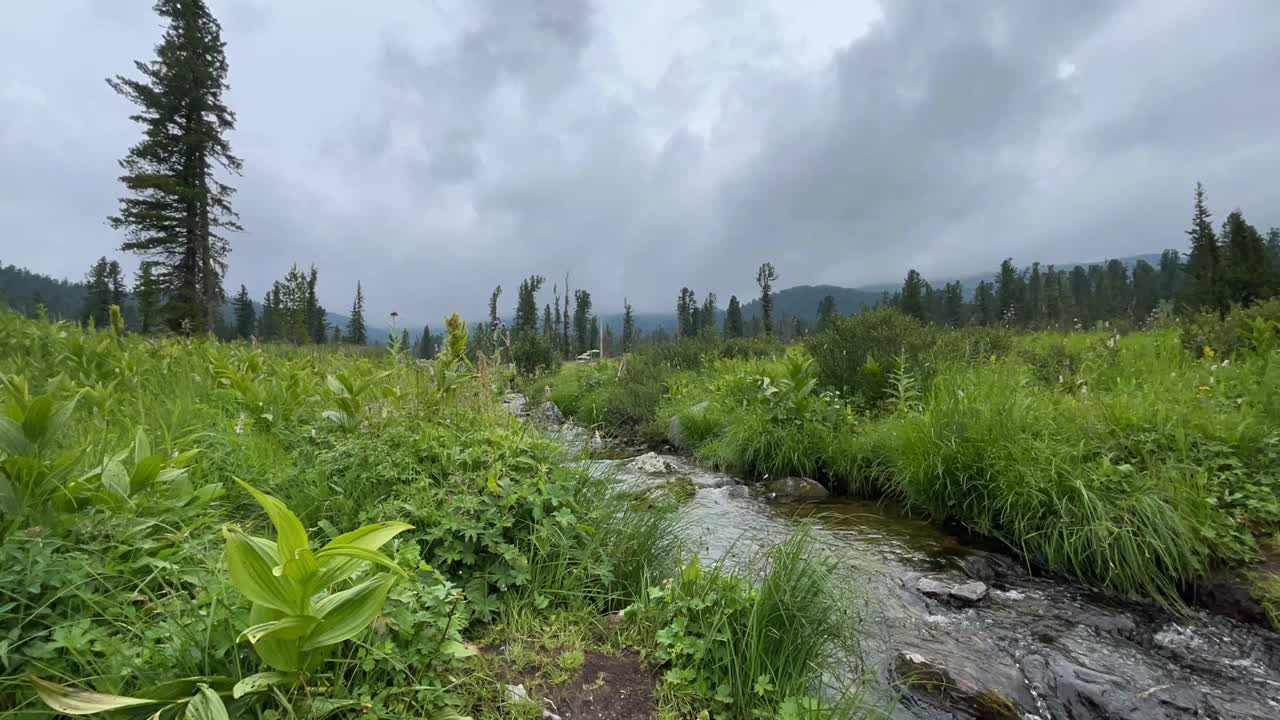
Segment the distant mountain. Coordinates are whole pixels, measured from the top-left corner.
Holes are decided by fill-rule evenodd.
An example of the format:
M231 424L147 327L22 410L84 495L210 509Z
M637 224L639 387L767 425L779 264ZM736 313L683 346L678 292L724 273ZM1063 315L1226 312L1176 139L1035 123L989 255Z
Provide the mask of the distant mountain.
M34 315L37 304L43 304L50 319L74 320L79 318L84 304L85 285L81 282L75 282L65 279L60 280L11 265L0 267L0 304L5 304L26 315Z
M390 331L389 327L371 324L366 320L366 332L370 344L384 344L388 338ZM331 312L326 312L325 317L326 326L331 334L333 327L338 326L345 334L350 317ZM224 303L224 318L229 327L234 325L234 308L230 299ZM253 301L256 316L260 318L262 311L261 303ZM409 328L410 336L414 337L421 332L421 328ZM433 334L442 330L433 328Z

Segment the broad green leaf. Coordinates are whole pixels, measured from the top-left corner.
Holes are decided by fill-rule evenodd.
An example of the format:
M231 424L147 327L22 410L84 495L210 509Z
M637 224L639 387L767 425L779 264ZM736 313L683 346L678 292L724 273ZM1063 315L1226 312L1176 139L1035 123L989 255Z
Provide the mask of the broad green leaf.
M143 459L152 455L149 442L145 434L144 430L140 428L137 433L134 445L134 461L136 466L142 463Z
M183 477L189 472L187 468L168 467L160 470L157 475L154 482L158 484L169 484Z
M8 417L0 416L0 451L10 456L22 456L31 455L33 450L31 444L27 439L20 425Z
M348 394L347 389L339 379L333 375L328 375L325 382L329 390L335 394L341 396Z
M354 545L339 545L332 543L315 555L318 562L322 562L339 557L372 563L386 568L402 576L406 576L408 574L383 553Z
M297 516L279 499L259 491L237 477L236 481L252 495L268 514L277 532L277 545L281 562L297 557L298 551L309 547L306 531Z
M303 549L298 551L295 558L287 560L281 565L274 568L273 572L279 576L282 575L297 581L302 584L309 585L308 578L314 578L319 568L315 553L308 549Z
M33 399L27 408L22 423L22 430L25 436L33 443L40 443L45 437L50 425L50 418L54 409L54 404L51 398L44 396Z
M383 573L354 587L328 596L316 603L315 612L321 619L309 636L304 640L301 649L307 651L339 643L356 636L368 626L382 609L388 590L395 581L395 575Z
M175 701L188 699L194 694L201 683L206 684L218 691L224 692L230 689L235 682L232 678L225 676L195 676L172 680L138 691L139 696L159 701Z
M267 666L279 671L296 671L302 669L298 641L265 637L253 646L254 651ZM256 603L251 609L249 622L255 625L283 619L287 615L279 611Z
M158 478L163 467L164 459L157 455L150 455L137 460L129 479L129 490L131 495L148 488L154 484Z
M321 552L335 546L354 546L375 550L402 532L413 529L411 525L394 521L366 525L356 530L338 536L323 548ZM350 576L359 567L361 560L337 555L332 555L320 561L321 573L312 586L316 590L325 588Z
M273 575L273 564L268 563L260 551L260 545L236 528L226 527L224 531L228 569L232 582L239 591L252 601L287 613L295 611L303 600L289 591L297 585L291 580Z
M275 686L295 683L299 677L296 673L288 672L267 671L254 674L239 681L233 689L232 694L233 699L239 699L247 695L265 691Z
M242 632L237 638L237 642L241 642L246 639L251 643L256 644L264 638L270 638L282 640L294 640L308 633L317 624L318 618L308 615L287 615L280 619L254 625Z
M128 500L130 493L130 481L128 473L124 466L118 461L112 460L103 468L102 477L102 485L109 495L114 495L117 499Z
M70 715L87 715L105 711L159 704L165 702L150 699L111 695L77 689L45 680L32 674L30 681L39 697L51 708L58 712Z
M226 708L220 696L207 685L201 684L196 694L189 703L184 713L185 720L230 720Z

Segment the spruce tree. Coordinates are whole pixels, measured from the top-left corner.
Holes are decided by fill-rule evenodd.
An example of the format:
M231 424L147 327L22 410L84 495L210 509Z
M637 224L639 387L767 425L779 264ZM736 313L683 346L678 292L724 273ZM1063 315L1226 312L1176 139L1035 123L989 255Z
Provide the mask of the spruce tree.
M325 343L327 336L326 309L319 303L317 295L318 272L314 263L310 269L307 279L304 312L306 324L311 341L317 344Z
M151 261L142 261L135 276L134 295L137 307L141 333L146 334L154 331L158 326L160 304L162 299L160 286L154 273L155 262Z
M1095 318L1091 315L1092 301L1091 285L1086 268L1077 264L1070 273L1070 289L1075 311L1070 319L1074 324L1078 324L1083 327L1091 326Z
M1022 306L1025 287L1025 282L1011 258L1006 258L1002 263L996 279L995 295L998 308L998 317L1001 322L1017 321L1022 319L1017 317Z
M943 291L943 323L951 327L958 327L964 324L964 308L965 304L962 285L959 281L945 283Z
M344 336L349 343L363 345L367 344L367 333L364 318L364 301L362 289L362 285L358 282L356 291L346 332Z
M568 273L566 273L565 282L566 287L563 302L561 347L563 355L566 359L570 357L572 347L570 341L570 326L571 322L569 308L569 280Z
M254 335L256 323L256 312L252 301L245 286L243 283L233 300L233 310L235 322L235 331L237 336L242 339L247 339Z
M676 309L677 337L687 337L693 334L693 329L694 293L687 287L683 287L680 291Z
M339 345L343 341L341 328L336 324L332 327L331 342L334 346Z
M633 309L629 302L624 297L624 312L622 330L622 348L623 352L630 352L635 349L634 347L636 339L635 332Z
M731 338L740 338L744 336L745 330L740 302L735 295L731 295L727 308L724 324L724 336Z
M818 305L816 313L816 329L819 333L829 328L834 320L836 313L836 304L832 295L828 294L821 299Z
M574 344L573 349L575 354L580 355L590 350L593 346L593 340L591 336L591 316L592 303L590 293L585 290L574 290L575 303L573 315L573 338Z
M1186 232L1191 246L1186 265L1187 283L1185 292L1188 303L1193 306L1212 309L1225 316L1229 305L1223 286L1223 266L1220 247L1212 226L1210 213L1206 205L1203 185L1196 183L1192 225Z
M428 325L425 324L419 339L415 354L419 359L430 359L434 354L434 342Z
M598 322L598 316L592 315L590 320L589 329L590 347L603 350L602 343L602 339Z
M1027 281L1027 291L1025 295L1022 316L1025 323L1033 327L1038 327L1042 319L1044 302L1044 292L1043 279L1039 262L1033 262Z
M81 315L82 322L92 325L100 329L108 327L110 322L109 309L112 302L112 291L110 269L110 263L106 257L102 257L94 263L86 274L85 279L86 290L84 296L84 303Z
M773 317L774 302L772 287L778 276L775 269L771 263L765 262L758 269L756 279L757 284L760 290L760 301L762 330L765 335L772 335L774 330Z
M1140 323L1145 322L1152 315L1160 301L1159 277L1155 268L1144 260L1138 260L1134 267L1132 278L1132 317L1135 322Z
M553 332L554 332L551 308L550 303L544 305L543 316L543 336L549 339L554 337Z
M554 346L560 347L561 327L562 322L560 300L558 285L553 285L553 321L551 334Z
M974 312L977 323L984 326L991 326L998 322L1000 315L999 305L992 288L992 284L982 280L976 288L974 300L975 307Z
M235 115L223 102L228 67L219 23L202 0L156 0L154 9L166 24L154 61L134 63L141 80L118 76L107 81L112 88L140 108L131 118L143 127L143 137L120 162L124 174L120 179L130 195L120 199L119 213L108 218L113 228L126 232L121 249L138 253L156 262L153 272L164 293L165 313L173 329L212 332L222 314L223 282L230 245L223 233L241 230L230 200L234 190L216 178L218 170L234 175L241 171L241 161L234 156L225 135L235 127Z
M899 306L903 312L923 322L927 319L926 307L924 295L926 284L922 277L915 269L910 269L903 284Z
M1117 319L1131 317L1132 293L1128 270L1122 261L1115 259L1111 259L1106 263L1104 277L1105 294L1107 298L1106 318Z
M407 328L403 328L401 333L400 340L400 348L405 352L409 352L410 346L410 340Z
M535 275L522 281L518 290L517 301L517 306L513 323L513 333L537 332L538 310L536 304L536 295L544 283L544 277Z
M1245 220L1240 210L1236 209L1228 215L1221 232L1224 267L1224 288L1229 302L1248 305L1272 295L1272 273L1269 255L1262 235Z
M700 334L704 333L715 334L715 316L718 310L718 298L714 292L708 292L703 302L699 315L699 320L697 332Z
M1172 249L1167 249L1162 252L1159 263L1159 299L1163 301L1173 301L1181 294L1184 283L1184 271L1181 261L1181 253Z

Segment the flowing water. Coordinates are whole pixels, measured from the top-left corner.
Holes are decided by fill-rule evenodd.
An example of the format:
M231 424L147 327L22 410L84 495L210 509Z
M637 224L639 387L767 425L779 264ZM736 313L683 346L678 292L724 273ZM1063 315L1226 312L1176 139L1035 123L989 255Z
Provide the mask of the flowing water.
M828 554L857 570L849 581L851 602L865 602L866 659L887 685L897 677L894 667L942 671L958 689L943 696L923 690L905 691L893 714L906 718L998 717L1048 718L1280 720L1280 635L1196 609L1178 617L1151 607L1115 601L1062 579L1035 576L1006 554L963 541L925 522L906 517L889 505L847 500L798 503L778 502L739 484L735 478L699 467L683 457L651 454L635 459L623 456L590 464L622 486L642 487L687 477L699 490L685 506L688 539L704 559L743 557L785 536L801 522L814 523L816 540ZM920 592L921 580L938 581L932 591L971 583L975 577L988 584L988 596L976 604L945 602ZM996 691L1016 708L1016 715L998 714L982 691ZM567 445L580 447L592 437L568 424L559 435Z

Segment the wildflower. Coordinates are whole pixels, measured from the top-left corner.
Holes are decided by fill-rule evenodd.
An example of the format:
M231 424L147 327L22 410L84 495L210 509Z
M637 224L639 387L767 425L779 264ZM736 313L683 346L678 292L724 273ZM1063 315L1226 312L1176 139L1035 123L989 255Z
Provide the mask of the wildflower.
M1083 385L1080 391L1082 396L1083 395L1088 395L1088 387L1087 385Z
M394 319L398 317L398 312L393 310L390 314L390 317Z
M245 427L245 415L242 413L239 417L234 429L235 433L240 434L244 433Z
M1215 355L1215 353L1211 346L1206 345L1203 349L1203 353L1205 358L1212 359Z
M1225 368L1229 366L1229 359L1224 359L1221 364L1222 367Z
M961 389L957 389L957 393L959 398L962 399L966 396L962 388Z
M1218 364L1214 363L1216 364L1211 365L1210 370L1212 372L1217 370L1218 368Z
M1061 384L1064 382L1064 378L1063 375L1060 374L1058 378L1058 383Z

